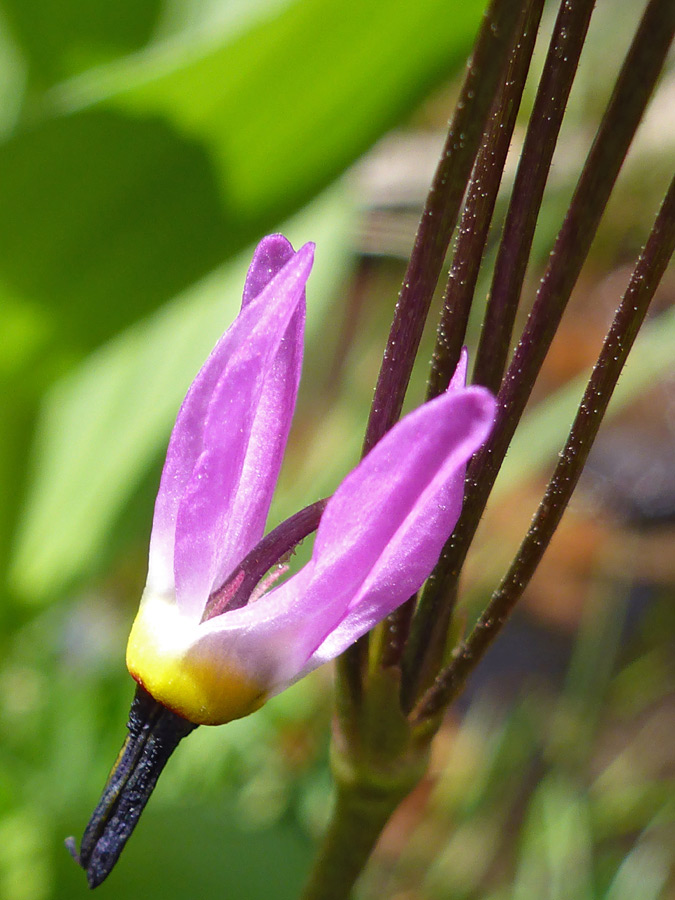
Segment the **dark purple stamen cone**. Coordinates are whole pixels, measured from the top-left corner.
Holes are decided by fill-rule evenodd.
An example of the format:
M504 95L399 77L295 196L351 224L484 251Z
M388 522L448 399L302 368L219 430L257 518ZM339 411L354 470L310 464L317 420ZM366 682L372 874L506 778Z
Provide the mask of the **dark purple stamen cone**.
M132 833L166 763L179 742L196 727L157 702L142 688L138 686L130 711L128 725L129 734L104 789L102 796L85 830L78 855L72 839L67 842L68 849L87 874L89 885L92 889L102 883L114 867L128 839Z

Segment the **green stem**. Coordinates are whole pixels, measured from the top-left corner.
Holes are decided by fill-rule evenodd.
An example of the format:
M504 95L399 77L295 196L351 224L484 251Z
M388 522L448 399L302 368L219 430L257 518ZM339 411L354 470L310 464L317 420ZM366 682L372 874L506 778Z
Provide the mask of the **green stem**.
M361 706L354 709L349 693L338 686L337 701L338 712L331 749L331 765L336 788L336 798L329 826L302 900L341 900L348 897L388 820L398 805L423 777L428 764L429 746L434 733L434 723L413 731L399 707L400 673L395 669L371 671Z
M331 821L302 900L346 900L364 867L388 820L402 798L401 794L371 789L363 785L350 787L338 786Z

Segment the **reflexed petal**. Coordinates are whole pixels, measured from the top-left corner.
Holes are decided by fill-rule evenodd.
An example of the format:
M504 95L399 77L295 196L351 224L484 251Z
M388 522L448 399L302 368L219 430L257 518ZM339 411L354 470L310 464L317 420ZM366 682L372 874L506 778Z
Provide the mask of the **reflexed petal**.
M476 387L446 393L408 415L395 426L344 481L329 502L318 529L312 559L302 571L274 591L243 608L213 618L199 627L200 636L190 650L195 660L228 660L272 693L339 652L418 589L430 573L458 517L462 501L465 463L489 435L496 403L488 391Z
M455 474L448 479L436 496L437 507L429 511L422 496L415 514L410 516L388 547L363 587L350 603L344 618L312 655L302 673L306 673L337 656L418 590L430 572L414 587L407 591L405 578L392 583L391 576L406 557L414 561L418 552L422 554L417 558L421 563L425 549L431 546L424 535L435 527L441 530L448 528L447 533L435 555L433 567L447 538L452 531L461 511L464 489L464 481L468 460L489 435L494 415L494 400L486 390L465 388L468 363L467 349L463 348L455 371L444 397L478 391L488 398L486 408L493 410L482 423L476 422L480 438L474 449L457 468ZM412 566L407 572L415 583L418 579ZM423 546L417 549L419 540Z
M229 508L223 545L232 549L230 555L223 555L214 586L218 587L234 568L262 538L271 502L281 466L294 412L302 368L305 316L305 290L292 317L272 363L266 372L252 423L246 454L238 486ZM294 255L291 243L281 235L272 235L261 241L256 250L246 280L243 297L242 308L249 304Z
M255 542L262 532L292 417L300 370L305 284L313 261L313 245L304 246L254 299L252 287L240 314L219 342L193 383L182 406L172 434L155 511L151 548L148 587L155 593L167 592L173 587L162 582L168 557L172 558L178 602L184 611L198 617L219 574L226 574L246 550L231 543L241 538ZM227 531L232 508L248 503L252 506L251 523L245 536ZM262 283L255 272L247 287Z

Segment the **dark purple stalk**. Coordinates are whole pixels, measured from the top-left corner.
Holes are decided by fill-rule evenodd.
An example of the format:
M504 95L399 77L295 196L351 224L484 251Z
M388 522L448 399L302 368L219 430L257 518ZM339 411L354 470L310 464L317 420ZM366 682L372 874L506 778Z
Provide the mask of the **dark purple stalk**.
M431 366L427 394L428 401L445 391L458 363L465 336L470 311L496 201L529 67L545 0L531 0L524 12L522 27L511 53L507 75L492 112L473 171L460 223L451 266L443 299L443 304Z
M472 301L506 159L529 67L543 7L544 0L531 0L523 12L521 26L512 50L504 83L494 104L473 171L453 253L453 260L446 287L428 384L427 399L431 399L446 390L459 360ZM408 637L417 597L413 596L385 620L380 663L385 667L398 664Z
M623 367L656 289L675 248L675 178L664 200L647 243L636 265L628 287L614 319L588 384L565 447L531 525L508 571L470 635L458 648L451 663L441 674L422 700L414 714L417 720L437 716L461 690L470 674L501 630L515 605L522 595L544 554L567 506L581 474Z
M444 599L456 590L458 576L498 472L590 247L601 217L634 134L656 83L675 31L675 4L670 0L650 0L621 71L610 102L586 162L562 227L557 238L524 331L498 396L498 410L493 434L485 446L474 458L468 468L464 508L454 532L448 542L418 604L409 646L406 650L406 682L409 686L416 678L415 673L426 670L424 658ZM407 706L415 705L415 688L408 686L403 693Z
M494 270L491 290L474 367L473 381L498 390L511 338L514 321L540 206L554 151L594 5L594 0L573 0L562 3L554 28L526 136ZM432 365L429 386L429 398L446 389L458 360L499 182L490 183L489 168L484 175L478 168L480 162L487 166L492 162L484 144L466 205L452 267ZM432 682L445 654L448 629L457 599L456 584L439 598L434 610L433 629L415 629L406 653L408 661L424 658L424 666L407 665L403 686L404 705L410 706L419 690ZM497 175L500 180L517 112L516 103L509 130L505 135L496 116L488 137L502 161ZM528 68L521 65L521 84L517 96L519 102ZM494 196L482 197L483 183Z
M491 107L494 102L520 19L522 0L492 0L482 22L442 153L421 218L410 260L399 296L372 403L363 446L364 457L398 419L430 305L457 220L461 203ZM338 671L343 687L354 703L358 702L362 671L368 644L366 635L338 659Z
M572 86L594 6L594 0L575 0L562 3L554 29L523 146L495 265L487 308L481 331L473 374L473 382L488 387L496 393L499 389L511 342L514 323L543 194L569 95Z
M461 203L491 107L495 99L520 18L521 0L493 0L484 18L462 87L456 109L420 222L410 260L399 296L375 391L364 442L364 456L398 420L431 301L457 220Z
M303 509L276 527L261 540L226 579L222 586L209 597L202 618L202 622L219 615L226 610L230 611L246 605L255 589L266 573L275 565L289 555L300 542L317 528L328 500L322 499Z

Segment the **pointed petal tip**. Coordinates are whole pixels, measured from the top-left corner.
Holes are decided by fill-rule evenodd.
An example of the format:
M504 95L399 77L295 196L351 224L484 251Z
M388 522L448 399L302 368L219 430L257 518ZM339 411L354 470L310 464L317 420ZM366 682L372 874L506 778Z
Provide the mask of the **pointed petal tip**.
M287 237L280 233L275 233L263 237L257 245L253 255L253 262L269 257L277 259L285 257L289 260L292 255L304 257L305 256L313 257L315 251L316 245L314 241L305 242L296 252L291 242Z
M316 245L314 241L305 242L296 252L291 242L286 236L279 232L264 236L256 246L253 256L254 259L262 255L279 254L286 254L290 251L292 253L314 252Z
M497 407L497 401L495 397L488 389L481 386L470 386L458 391L450 391L440 397L450 406L461 397L461 406L458 412L465 424L467 437L474 446L473 454L486 442L492 431L495 422Z
M297 258L308 264L310 269L314 261L316 245L314 242L307 242L299 248L296 254Z
M468 351L466 346L462 346L458 363L445 393L453 392L460 390L466 387L466 383L468 364Z
M270 261L276 270L280 268L295 252L291 243L282 233L276 233L263 237L255 248L252 258L252 266Z
M292 255L278 273L276 277L280 279L279 285L282 290L287 290L294 293L300 287L304 288L312 269L314 261L315 243L308 242Z
M295 280L303 282L307 281L313 265L315 249L315 245L312 241L304 244L295 252L291 245L283 235L274 235L274 239L279 243L271 244L264 252L264 256L260 251L261 244L257 248L251 268L261 263L268 253L278 253L275 268L274 277L280 277L281 284L291 283Z
M270 281L293 256L295 252L290 242L281 234L274 234L265 237L259 242L253 253L245 282L242 299L242 309L258 296Z

